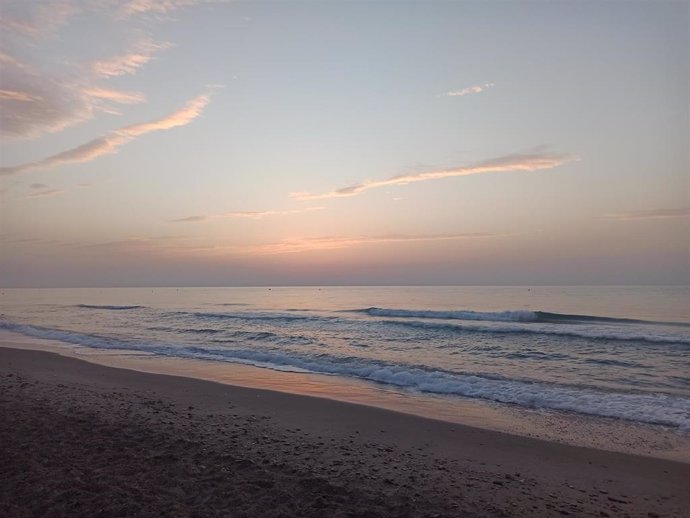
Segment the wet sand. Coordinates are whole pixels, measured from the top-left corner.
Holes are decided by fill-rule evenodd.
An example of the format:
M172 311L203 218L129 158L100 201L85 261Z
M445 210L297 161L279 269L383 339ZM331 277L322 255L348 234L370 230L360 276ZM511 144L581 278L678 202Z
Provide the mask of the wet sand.
M686 488L690 475L690 464L558 444L353 404L166 375L151 374L96 365L52 353L2 347L0 353L0 516L350 516L354 517L397 516L683 516L690 504Z

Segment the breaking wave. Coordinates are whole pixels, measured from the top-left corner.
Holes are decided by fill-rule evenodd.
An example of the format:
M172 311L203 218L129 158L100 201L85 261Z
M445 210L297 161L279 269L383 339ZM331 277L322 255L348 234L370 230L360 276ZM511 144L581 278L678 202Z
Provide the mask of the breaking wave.
M689 326L690 324L683 322L661 322L624 318L606 317L591 315L563 314L551 312L524 310L513 310L494 312L484 312L468 310L412 310L388 308L371 307L362 309L348 310L355 313L363 313L371 316L405 318L422 318L456 320L488 321L501 322L561 323L568 324L578 323L643 324Z
M466 320L496 321L507 322L533 322L537 321L537 313L532 311L525 310L494 312L460 311L412 310L371 307L362 309L352 310L352 312L360 313L364 313L371 316L383 317L414 318L451 319Z
M178 344L135 341L21 324L0 320L0 328L40 338L51 339L86 347L106 349L133 350L164 356L248 364L286 371L307 372L356 378L418 392L469 397L532 408L540 408L565 411L675 427L683 431L690 431L690 398L660 393L646 393L616 392L582 386L530 381L442 370L416 365L354 357L340 357L327 354L307 354L243 348L215 348Z
M651 330L627 329L619 327L614 328L596 327L573 327L543 326L534 327L511 325L497 325L487 326L450 323L407 320L384 320L386 324L431 330L460 333L465 332L472 332L494 334L515 334L522 335L526 334L545 335L598 340L658 343L690 345L690 336Z

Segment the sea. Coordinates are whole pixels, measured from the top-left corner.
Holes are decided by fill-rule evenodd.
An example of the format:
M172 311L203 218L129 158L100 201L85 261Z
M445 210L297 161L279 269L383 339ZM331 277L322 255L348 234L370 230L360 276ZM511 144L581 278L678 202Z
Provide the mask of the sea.
M410 399L428 397L444 402L469 401L493 406L596 417L661 427L682 435L690 434L690 286L466 286L326 287L0 289L0 330L13 335L56 341L76 351L107 351L117 354L189 361L221 368L247 364L263 372L312 374L333 385L349 381Z

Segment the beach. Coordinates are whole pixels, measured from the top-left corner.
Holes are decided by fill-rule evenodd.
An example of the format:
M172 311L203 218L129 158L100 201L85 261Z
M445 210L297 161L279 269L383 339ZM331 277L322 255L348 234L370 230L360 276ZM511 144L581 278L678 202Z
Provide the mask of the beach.
M4 516L554 516L683 516L690 504L686 489L690 464L554 443L354 404L167 375L152 374L97 365L50 352L0 348L1 418L0 514Z
M277 518L541 518L545 517L690 518L690 200L687 195L690 2L467 1L0 0L0 518L184 517Z

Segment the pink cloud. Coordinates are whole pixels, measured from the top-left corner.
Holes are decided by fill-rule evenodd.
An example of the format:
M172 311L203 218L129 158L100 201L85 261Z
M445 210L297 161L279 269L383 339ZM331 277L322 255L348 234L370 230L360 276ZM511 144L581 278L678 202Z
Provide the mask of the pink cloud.
M188 124L200 115L211 99L207 93L192 99L182 108L164 117L153 121L127 126L113 131L105 135L74 148L51 156L44 159L13 166L0 167L0 176L16 174L38 169L44 169L70 163L81 163L90 161L104 155L116 152L120 147L139 136L152 132L170 129Z
M300 200L312 200L343 197L351 197L372 189L397 185L405 185L417 182L462 176L490 173L545 170L554 168L578 158L565 154L514 154L487 160L473 165L414 174L401 175L382 180L368 181L338 189L327 193L317 194L306 192L293 192L290 197Z
M690 216L690 207L684 207L680 208L668 208L623 212L619 213L607 214L605 217L612 219L623 220L654 219L664 219Z
M468 87L460 90L447 92L446 96L456 97L454 96L464 96L472 94L480 93L491 87L495 86L494 83L485 83L485 84Z
M162 50L169 48L172 44L165 42L156 42L149 38L141 40L137 43L128 51L122 54L117 55L107 59L94 61L91 65L91 69L96 76L103 77L110 77L128 74L135 74L138 70L149 62L154 58L154 54Z

